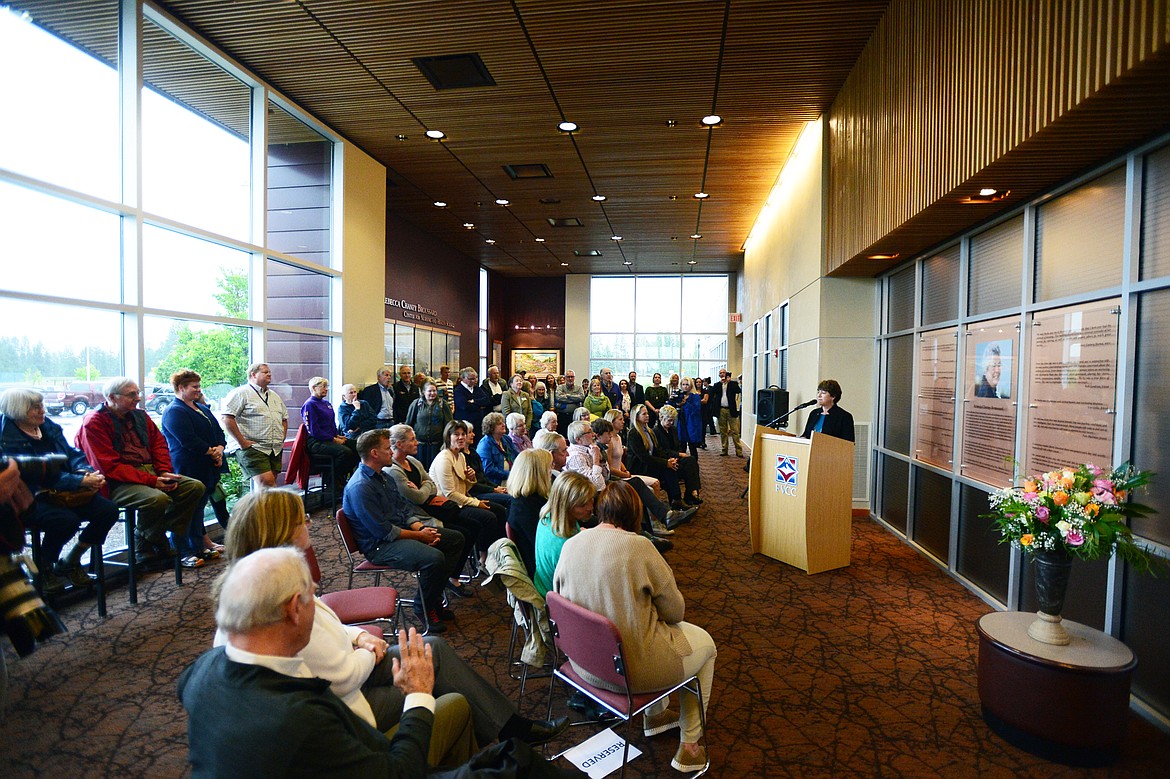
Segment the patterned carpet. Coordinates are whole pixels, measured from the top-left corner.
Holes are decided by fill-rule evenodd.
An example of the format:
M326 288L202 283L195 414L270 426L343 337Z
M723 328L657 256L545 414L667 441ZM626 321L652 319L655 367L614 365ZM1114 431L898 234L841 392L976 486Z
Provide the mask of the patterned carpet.
M1109 769L1073 769L1040 760L1009 745L991 733L981 719L975 681L976 619L991 609L870 519L855 519L852 566L814 576L749 552L742 460L718 457L716 447L700 453L705 502L694 522L677 531L675 550L667 555L688 605L687 620L706 628L716 639L719 655L708 719L712 777L1016 777L1161 776L1170 753L1170 738L1133 715L1120 762ZM140 587L140 605L129 607L123 588L111 593L109 618L99 619L92 599L60 609L71 632L48 642L23 661L2 641L10 676L7 717L0 731L0 775L6 778L33 776L108 777L175 777L187 774L185 720L173 686L179 671L209 645L214 623L207 589L222 563L188 574L180 588L169 574L149 575ZM503 597L479 591L474 598L455 600L459 620L446 637L478 669L515 700L519 684L508 678L505 662L510 622ZM345 586L343 559L333 526L320 512L311 530L328 590ZM632 742L645 753L630 764L627 776L671 776L669 762L678 741L672 734L644 740L639 732ZM547 680L530 681L523 712L535 716L544 712ZM548 749L552 755L593 734L593 728L576 728Z

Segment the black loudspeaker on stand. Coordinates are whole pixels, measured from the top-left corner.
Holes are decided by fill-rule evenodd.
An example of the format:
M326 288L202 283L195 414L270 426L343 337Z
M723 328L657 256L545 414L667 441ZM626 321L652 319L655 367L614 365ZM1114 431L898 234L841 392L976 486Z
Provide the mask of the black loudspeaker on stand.
M757 424L768 424L782 415L787 411L789 403L789 395L787 390L772 386L772 387L757 389L756 396L755 412ZM785 418L778 426L786 428L789 424Z

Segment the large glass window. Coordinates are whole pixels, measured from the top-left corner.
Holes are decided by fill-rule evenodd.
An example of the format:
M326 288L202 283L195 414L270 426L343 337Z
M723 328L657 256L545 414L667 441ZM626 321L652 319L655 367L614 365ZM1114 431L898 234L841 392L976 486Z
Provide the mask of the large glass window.
M143 302L146 307L246 319L251 317L251 253L151 225L143 227Z

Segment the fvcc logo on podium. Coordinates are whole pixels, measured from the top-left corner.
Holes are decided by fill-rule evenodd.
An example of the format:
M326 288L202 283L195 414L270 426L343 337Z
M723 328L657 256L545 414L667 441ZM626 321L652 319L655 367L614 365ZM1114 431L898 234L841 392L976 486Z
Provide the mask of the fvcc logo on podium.
M797 490L799 470L797 457L780 454L776 455L775 475L775 491L791 496L797 496Z

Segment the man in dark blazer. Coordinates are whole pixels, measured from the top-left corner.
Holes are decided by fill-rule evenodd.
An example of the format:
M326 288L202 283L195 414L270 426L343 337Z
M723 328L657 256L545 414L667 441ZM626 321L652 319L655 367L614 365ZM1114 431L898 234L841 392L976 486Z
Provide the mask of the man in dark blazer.
M631 408L645 403L645 398L644 387L637 382L637 375L636 371L630 371L628 375L628 390L631 397Z
M394 401L393 382L393 373L389 368L384 366L378 370L375 383L365 387L359 393L358 398L366 403L377 419L377 428L387 428L395 424L393 405Z
M312 632L315 609L312 579L302 553L289 547L262 549L238 561L228 572L219 596L215 621L228 637L227 645L206 652L179 676L179 696L188 713L189 755L194 777L248 776L252 777L341 776L422 777L427 771L427 757L433 737L451 742L443 755L456 763L469 759L474 744L469 711L457 711L448 722L437 722L433 695L434 671L430 650L415 631L399 634L400 660L395 663L394 682L406 695L405 710L394 738L389 739L355 714L329 690L329 682L313 677L299 657Z
M420 397L420 389L413 379L410 367L402 364L399 368L399 380L394 383L393 388L394 399L393 404L393 413L396 425L405 423L408 410L413 401Z
M483 418L491 409L492 400L479 384L479 377L474 368L466 367L459 372L460 380L455 385L452 393L454 405L454 418L462 420L472 425L477 435L480 434Z
M728 456L728 438L732 441L738 457L742 457L742 443L740 439L740 421L741 413L740 404L741 392L739 383L733 380L728 370L719 369L720 382L713 385L711 389L710 402L715 407L711 410L718 415L721 444L721 456Z

